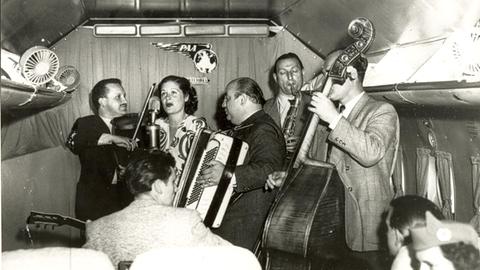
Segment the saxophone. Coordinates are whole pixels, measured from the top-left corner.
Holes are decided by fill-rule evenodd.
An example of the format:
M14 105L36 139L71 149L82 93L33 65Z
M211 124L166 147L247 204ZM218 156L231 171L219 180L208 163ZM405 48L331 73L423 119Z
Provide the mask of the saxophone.
M286 143L288 143L290 138L294 136L295 132L295 123L298 111L301 98L301 94L300 91L297 91L294 96L294 100L289 100L290 102L290 107L287 113L287 115L285 119L282 131L283 132ZM287 151L287 158L291 157L294 151L290 150L292 151Z

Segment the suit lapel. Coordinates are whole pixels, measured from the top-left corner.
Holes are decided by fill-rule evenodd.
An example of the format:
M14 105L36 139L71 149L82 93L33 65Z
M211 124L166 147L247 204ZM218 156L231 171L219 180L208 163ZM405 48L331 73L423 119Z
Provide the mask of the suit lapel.
M354 107L347 118L347 120L351 123L356 126L357 122L353 120L359 119L359 115L362 110L369 99L369 97L365 92L363 95ZM329 162L333 164L338 168L342 161L342 157L344 152L339 148L336 145L332 144L330 154Z
M271 104L269 109L272 113L271 116L276 124L280 127L281 127L280 124L281 123L280 119L280 115L278 109L277 103L278 101L276 97Z
M347 118L347 120L351 123L355 122L352 120L357 119L360 112L365 105L368 102L369 98L369 97L366 92L363 95L354 107Z

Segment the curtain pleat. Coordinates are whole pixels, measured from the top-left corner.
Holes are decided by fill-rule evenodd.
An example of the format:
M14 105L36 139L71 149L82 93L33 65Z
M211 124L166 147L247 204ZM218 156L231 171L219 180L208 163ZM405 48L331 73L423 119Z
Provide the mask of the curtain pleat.
M440 191L442 199L442 212L447 219L453 219L452 199L452 180L453 182L452 175L452 171L453 167L451 154L446 152L440 151L435 151L436 160L436 164L438 180L440 185Z
M416 172L417 182L416 180L417 186L417 194L421 196L425 197L427 189L427 179L429 160L431 151L429 149L423 148L417 148L417 153Z
M404 195L404 188L403 183L404 179L403 164L403 150L402 146L398 146L396 160L394 165L394 169L392 177L395 193L395 197L399 197Z
M470 224L474 227L476 231L480 234L480 155L476 155L478 156L473 156L471 157L472 167L472 180L473 184L474 200L474 208L475 212L470 222Z

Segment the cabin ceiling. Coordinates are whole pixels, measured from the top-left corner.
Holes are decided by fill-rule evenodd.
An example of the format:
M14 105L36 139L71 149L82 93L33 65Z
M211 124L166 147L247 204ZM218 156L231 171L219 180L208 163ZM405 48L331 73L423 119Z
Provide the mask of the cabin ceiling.
M184 19L200 18L204 19L255 18L267 19L279 25L284 26L318 53L323 56L333 49L347 45L350 41L346 35L347 24L355 17L367 17L372 21L376 29L376 38L370 51L377 52L402 44L432 39L447 35L460 27L471 26L480 18L480 0L401 0L370 0L366 1L344 0L175 0L1 0L1 43L3 48L18 54L35 45L51 46L75 28L90 19L95 18Z

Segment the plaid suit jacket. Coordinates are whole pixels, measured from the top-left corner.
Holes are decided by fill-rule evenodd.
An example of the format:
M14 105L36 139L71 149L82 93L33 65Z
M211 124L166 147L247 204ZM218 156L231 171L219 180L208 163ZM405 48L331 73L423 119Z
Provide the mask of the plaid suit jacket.
M345 187L345 223L347 245L353 250L360 251L379 250L379 237L378 230L382 220L382 214L388 207L390 201L394 195L390 178L393 171L393 167L399 142L399 119L394 107L389 103L377 101L365 94L354 107L347 119L341 118L337 125L328 136L328 141L333 144L329 158L329 162L334 164Z

